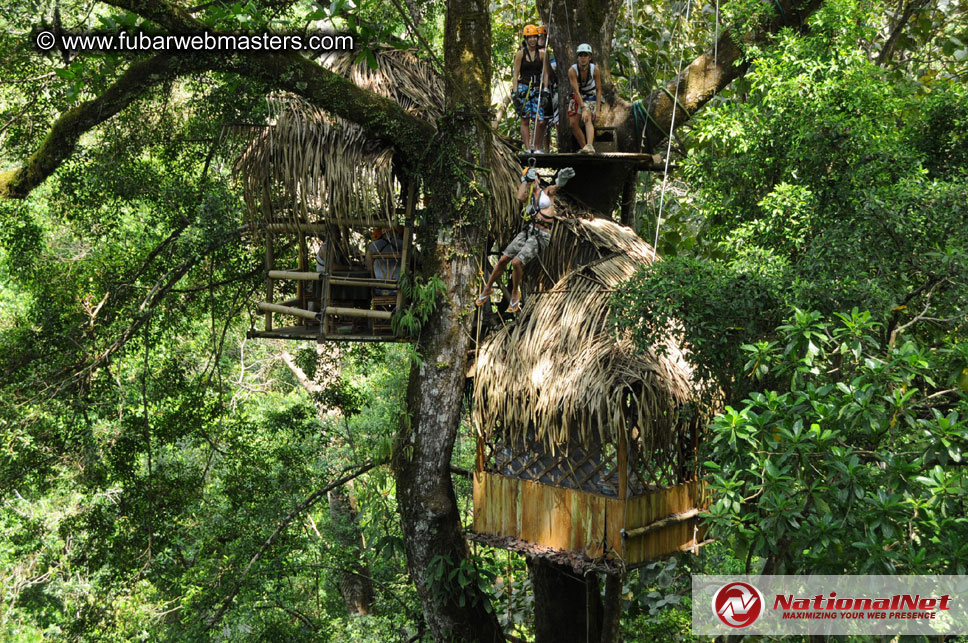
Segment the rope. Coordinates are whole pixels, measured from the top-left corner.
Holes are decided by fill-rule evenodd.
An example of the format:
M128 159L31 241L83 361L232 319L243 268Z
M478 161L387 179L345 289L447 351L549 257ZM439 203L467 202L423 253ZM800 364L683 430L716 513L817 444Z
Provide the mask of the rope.
M718 66L718 40L719 20L720 16L719 7L719 0L716 0L715 15L715 28L714 51L714 66Z
M664 206L664 199L667 187L668 179L668 172L671 154L671 150L675 124L675 120L679 105L678 96L679 88L681 81L681 72L685 46L684 41L680 50L680 57L676 77L676 90L673 99L673 110L671 120L662 186L660 194L660 205L656 223L655 239L652 248L652 259L655 260L659 234ZM691 0L688 0L685 21L688 24L691 8Z

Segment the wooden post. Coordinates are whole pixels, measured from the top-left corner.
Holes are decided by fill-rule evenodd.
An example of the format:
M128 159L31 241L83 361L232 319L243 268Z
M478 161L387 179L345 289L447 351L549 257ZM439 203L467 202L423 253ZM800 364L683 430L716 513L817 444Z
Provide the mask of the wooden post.
M307 270L308 260L308 250L305 233L300 231L298 235L298 250L299 254L298 263L298 271L302 272ZM297 298L301 301L303 306L308 308L305 302L307 301L305 285L302 281L297 281ZM299 323L305 324L303 321Z
M618 492L619 507L618 511L619 521L617 526L620 534L624 531L628 519L627 515L628 491L628 443L627 428L623 423L618 429L619 436L617 448ZM627 549L624 541L616 537L615 541L621 543L621 551L617 553L624 560L627 555ZM614 532L615 526L609 526L609 531Z
M266 249L265 262L267 274L266 283L266 299L267 303L273 303L273 279L268 276L269 271L273 270L274 266L274 258L273 239L271 234L267 230L266 235ZM270 332L273 328L272 319L272 310L265 310L265 330Z
M638 173L639 172L634 169L630 174L623 187L621 206L621 223L626 226L630 227L637 232L635 229L635 209L634 211Z
M323 340L327 338L329 334L329 319L326 311L331 300L330 284L333 256L333 243L330 233L325 239L324 262L324 269L322 273L322 283L320 305L321 317L319 339Z
M405 271L408 271L408 265L410 250L412 239L413 217L417 189L417 184L416 180L412 179L408 185L408 190L405 219L404 242L400 262L400 276L402 277ZM398 288L397 293L396 310L401 311L403 307L405 298L404 293L402 288Z

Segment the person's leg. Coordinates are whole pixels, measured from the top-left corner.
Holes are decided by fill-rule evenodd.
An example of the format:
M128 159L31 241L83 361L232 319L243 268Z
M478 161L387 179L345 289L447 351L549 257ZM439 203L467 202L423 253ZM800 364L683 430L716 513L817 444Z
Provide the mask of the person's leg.
M545 122L542 120L538 120L536 124L535 139L535 149L545 149L544 143L545 135Z
M512 302L521 302L521 292L520 287L523 275L523 264L519 258L515 258L511 261L512 271L512 291L511 298Z
M492 287L494 283L503 272L508 263L511 261L511 257L503 254L487 280L481 292L481 296L489 296L493 291Z
M529 120L527 117L521 119L521 131L522 143L525 149L530 149L530 133Z
M579 120L578 115L569 115L569 123L573 134L578 144L579 149L583 147L586 143L585 136L579 124Z
M594 136L595 132L594 127L594 112L590 109L586 109L583 115L585 119L585 130L587 143L592 144L594 143Z

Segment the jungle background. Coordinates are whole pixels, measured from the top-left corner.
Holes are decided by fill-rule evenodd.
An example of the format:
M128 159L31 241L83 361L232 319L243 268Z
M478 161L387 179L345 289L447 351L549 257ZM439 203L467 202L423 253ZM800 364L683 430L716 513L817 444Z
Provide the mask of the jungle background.
M246 339L254 294L263 284L261 249L244 237L244 205L231 167L242 142L222 135L227 125L266 123L265 80L208 70L158 83L110 119L82 133L77 149L29 193L0 199L0 638L7 640L268 640L405 641L431 637L408 569L391 460L399 427L406 421L407 373L420 356L411 345L305 345ZM687 343L697 372L718 385L723 409L704 435L701 461L714 498L708 520L712 545L634 570L622 590L624 641L690 640L690 572L965 574L968 561L964 462L968 425L968 6L963 0L830 0L767 38L743 38L763 16L784 19L780 3L738 0L729 3L621 2L609 64L620 95L635 101L668 80L730 28L742 51L745 70L676 132L668 151L676 170L666 179L643 173L636 189L635 226L664 259L613 294L615 328L632 330L643 348L661 343L671 327ZM152 24L142 13L96 2L14 2L0 16L0 170L18 169L41 146L56 119L109 88L135 54L39 53L31 44L32 28L113 29ZM408 47L441 70L446 48L445 3L333 2L209 2L189 9L197 20L218 29L301 29L313 23L355 34L361 59L381 45ZM461 588L473 585L507 635L534 640L533 596L524 559L475 545L466 561L433 560L422 573ZM495 127L506 136L516 133L507 87L522 25L539 20L532 5L498 2L490 5ZM451 470L462 521L469 524L474 435L464 421L456 437Z

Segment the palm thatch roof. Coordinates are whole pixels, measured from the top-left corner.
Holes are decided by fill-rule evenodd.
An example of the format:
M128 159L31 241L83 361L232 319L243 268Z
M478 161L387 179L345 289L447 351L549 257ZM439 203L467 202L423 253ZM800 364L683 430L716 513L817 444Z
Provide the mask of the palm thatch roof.
M525 282L538 285L538 292L532 293L514 323L491 335L479 348L474 383L474 425L486 440L527 448L537 444L552 453L567 452L570 447L592 448L602 444L616 444L623 432L633 452L648 454L685 441L691 446L697 419L691 405L695 398L693 376L679 346L669 344L661 351L638 352L628 334L619 334L608 322L609 294L639 268L654 261L652 249L630 229L605 219L569 219L558 222L550 245L537 266L529 264Z
M256 234L269 223L323 223L343 225L350 221L373 226L385 226L398 224L397 209L403 207L399 178L400 168L395 168L393 149L371 138L356 124L325 112L292 94L274 94L268 98L271 115L269 127L259 130L236 162L236 174L241 177L252 230ZM412 52L391 49L377 52L375 69L363 61L354 62L352 53L334 52L321 59L321 64L351 80L360 87L394 100L410 113L435 125L444 111L444 89L442 80L433 69L418 59ZM498 142L488 163L493 175L492 228L503 242L515 224L519 209L514 197L519 165L510 149Z

